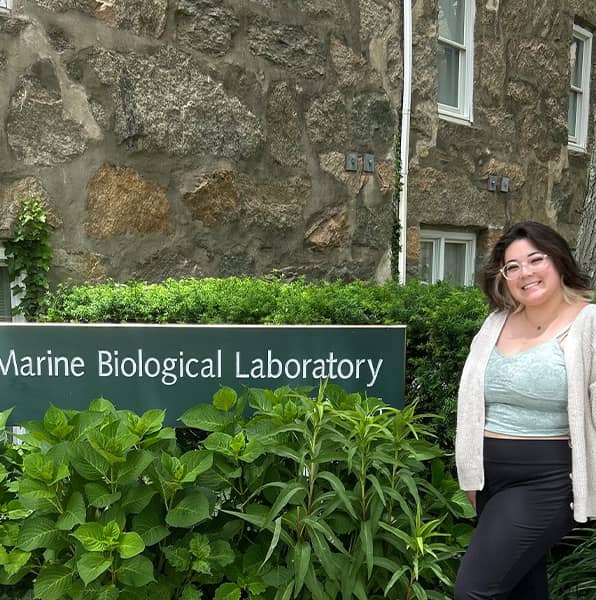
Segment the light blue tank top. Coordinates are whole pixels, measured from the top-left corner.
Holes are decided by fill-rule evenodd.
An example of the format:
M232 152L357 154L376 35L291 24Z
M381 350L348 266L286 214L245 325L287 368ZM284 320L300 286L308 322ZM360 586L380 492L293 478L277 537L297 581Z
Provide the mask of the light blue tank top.
M566 330L558 336L546 342L514 355L504 356L494 347L485 372L485 429L492 432L520 436L551 437L569 435L567 407L567 377L563 352L560 346L560 339L568 332Z

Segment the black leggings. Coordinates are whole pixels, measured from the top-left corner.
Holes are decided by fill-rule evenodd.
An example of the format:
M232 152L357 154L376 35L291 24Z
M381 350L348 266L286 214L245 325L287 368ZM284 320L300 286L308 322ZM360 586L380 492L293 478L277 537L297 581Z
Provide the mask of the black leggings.
M477 493L478 522L469 547L461 563L456 583L455 600L548 600L546 561L545 555L548 549L569 532L573 525L571 478L571 451L567 440L520 440L484 438L484 453L485 488Z

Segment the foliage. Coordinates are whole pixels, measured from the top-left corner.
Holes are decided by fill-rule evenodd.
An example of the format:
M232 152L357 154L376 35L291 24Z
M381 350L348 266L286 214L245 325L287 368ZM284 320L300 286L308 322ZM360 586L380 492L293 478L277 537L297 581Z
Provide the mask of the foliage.
M420 410L439 414L443 419L438 426L439 443L445 450L452 450L457 384L470 342L487 313L487 306L478 288L460 288L441 283L430 285L413 282L403 286L395 282L379 285L361 282L309 283L302 281L287 282L252 278L229 278L225 279L197 279L168 280L160 284L151 285L140 282L118 284L62 286L51 298L46 319L52 321L164 322L273 324L405 324L407 328L406 379L406 403L416 402Z
M394 184L392 200L392 222L391 245L391 274L394 280L398 281L400 276L399 267L399 255L402 249L401 242L401 231L402 225L399 221L399 209L401 192L403 187L401 177L401 137L397 135L394 147L394 163L395 167L394 176Z
M41 421L28 423L19 452L2 456L5 471L0 532L0 583L13 590L33 580L35 597L45 600L128 599L260 599L265 600L300 599L449 598L458 555L468 539L470 527L460 520L470 516L470 507L454 481L445 473L426 418L411 407L401 411L330 385L312 399L305 390L247 390L239 397L231 388L221 388L210 405L200 405L183 414L182 421L207 433L199 448L185 451L176 444L174 431L163 426L164 411L151 410L141 416L117 409L105 399L94 400L87 411L64 411L52 406ZM242 417L247 404L255 410L249 421Z
M41 197L37 196L20 199L17 215L17 225L14 237L4 243L6 254L9 259L8 263L13 292L21 297L18 309L27 319L32 319L44 312L49 288L48 277L52 255L52 249L50 243L51 227L48 221L47 210Z
M596 596L596 528L584 526L573 530L572 534L564 538L560 548L556 549L557 553L556 560L551 561L549 571L549 588L553 597L563 600L593 600Z

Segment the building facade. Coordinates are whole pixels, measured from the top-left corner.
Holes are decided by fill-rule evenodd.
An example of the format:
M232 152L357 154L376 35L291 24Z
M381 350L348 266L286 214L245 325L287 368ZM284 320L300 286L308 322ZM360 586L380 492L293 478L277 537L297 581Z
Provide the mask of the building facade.
M592 146L592 33L596 23L596 0L535 1L517 0L339 0L0 0L0 240L12 237L19 197L41 194L50 209L54 228L53 280L100 281L106 278L158 280L168 277L283 274L294 277L385 280L391 276L391 253L397 227L401 235L400 276L470 283L488 247L506 224L530 217L553 225L573 243L579 222Z

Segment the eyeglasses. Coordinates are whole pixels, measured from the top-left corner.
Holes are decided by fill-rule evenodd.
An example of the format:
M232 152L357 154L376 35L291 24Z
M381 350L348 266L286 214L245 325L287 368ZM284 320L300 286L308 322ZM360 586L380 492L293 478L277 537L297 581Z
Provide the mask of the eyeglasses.
M500 272L506 280L514 280L520 277L522 273L522 267L528 268L534 272L541 272L548 264L548 254L538 253L529 257L527 261L518 262L514 260L510 261L501 268Z

